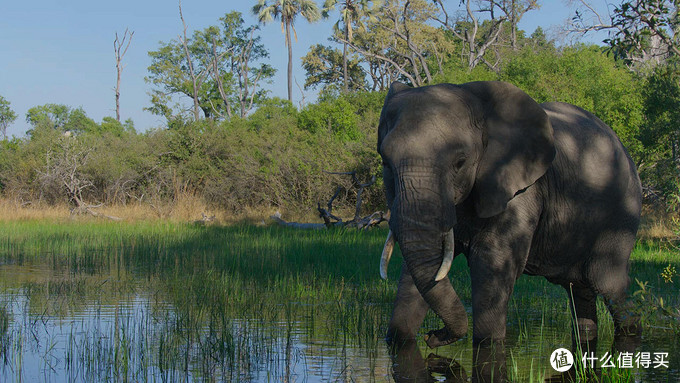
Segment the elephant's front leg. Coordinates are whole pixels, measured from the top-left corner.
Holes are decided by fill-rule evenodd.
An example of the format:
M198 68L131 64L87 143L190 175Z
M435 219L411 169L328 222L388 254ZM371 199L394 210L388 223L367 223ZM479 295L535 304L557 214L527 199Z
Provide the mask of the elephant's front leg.
M470 262L472 282L473 328L473 382L505 382L507 374L506 367L505 340L508 302L513 288L514 278L509 278L510 271L480 260Z
M407 341L416 339L416 334L422 323L429 307L417 289L410 274L405 263L402 266L401 274L398 286L397 295L388 329L386 340L390 345L399 346Z
M528 255L530 236L522 236L516 237L512 240L505 238L498 238L495 230L487 233L488 235L476 244L469 262L471 274L473 317L473 382L504 382L506 378L506 364L505 341L508 303L512 293L515 281L521 274Z

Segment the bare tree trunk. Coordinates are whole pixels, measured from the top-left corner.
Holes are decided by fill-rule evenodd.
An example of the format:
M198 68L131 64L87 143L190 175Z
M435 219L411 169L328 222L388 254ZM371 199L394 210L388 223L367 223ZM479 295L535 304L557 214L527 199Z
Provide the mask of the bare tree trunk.
M230 102L228 97L225 91L219 69L219 63L225 55L231 51L231 48L224 52L218 55L217 50L217 42L213 37L212 44L212 70L211 72L215 81L217 85L218 90L227 110L227 114L228 118L232 118L232 112ZM213 110L219 115L221 115L217 109L213 107Z
M120 123L120 91L121 75L124 68L122 64L122 60L128 49L130 45L134 32L129 32L127 28L126 28L124 33L122 39L120 39L116 31L114 42L114 51L116 60L117 78L115 90L116 114L116 120ZM128 39L126 45L126 38ZM123 45L125 47L123 50Z
M238 64L236 68L239 79L240 116L244 119L253 107L254 100L256 93L256 87L262 73L260 71L251 84L250 82L249 77L250 61L254 43L254 35L255 29L253 29L250 34L249 40L245 47L241 52L238 58ZM251 94L250 87L251 85L253 90Z
M198 92L199 82L194 70L193 63L188 49L187 38L187 26L184 19L182 11L181 0L179 2L179 10L180 16L183 26L183 38L179 37L182 42L192 82L193 89L193 101L194 107L193 109L195 121L198 121L200 118L200 108L198 98Z
M348 75L348 61L347 59L348 45L346 41L343 45L343 88L346 94L349 90L348 83L349 82ZM348 20L345 27L345 39L350 42L349 30L349 26L352 20Z
M288 57L287 76L287 80L288 100L292 103L292 77L293 67L292 54L293 56L292 49L292 44L290 32L291 26L291 20L286 19L285 24L285 29L286 43L288 50Z

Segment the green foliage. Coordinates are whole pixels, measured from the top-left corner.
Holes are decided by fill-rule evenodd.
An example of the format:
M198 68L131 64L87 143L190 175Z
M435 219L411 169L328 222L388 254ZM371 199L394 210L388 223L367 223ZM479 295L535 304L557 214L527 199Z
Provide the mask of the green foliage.
M323 101L316 104L310 104L301 111L298 118L298 124L301 129L307 130L313 133L319 133L324 131L329 132L335 135L343 141L356 141L363 138L357 127L358 117L354 110L354 107L345 98L338 98L333 100Z
M680 72L676 66L671 64L656 67L650 75L645 78L643 84L644 110L645 120L640 133L640 138L645 150L640 169L642 176L651 181L651 185L663 195L669 197L680 195L680 129L677 124L680 119ZM674 206L676 210L679 206Z
M249 117L250 124L254 129L259 130L267 127L278 126L283 130L287 127L293 126L297 118L298 111L290 101L275 97L267 100Z
M289 101L275 98L264 101L257 110L245 118L235 117L227 121L171 119L166 129L137 134L131 122L121 124L108 117L99 124L92 122L69 137L64 137L64 132L81 121L84 113L72 113L67 106L34 108L30 116L36 124L30 135L21 140L5 141L0 149L0 189L3 195L26 201L42 200L51 203L65 203L71 198L54 182L46 182L46 173L51 181L57 179L54 159L64 153L63 142L73 143L72 148L86 148L76 175L81 181L93 184L81 193L86 202L120 203L145 202L155 205L176 200L182 193L190 193L212 205L233 211L240 211L246 207L276 206L312 212L318 202L325 203L338 185L348 181L323 172L357 170L363 179L368 179L380 168L375 149L375 129L384 94L366 92L337 96L325 95L321 101L299 112ZM363 198L366 208L375 208L382 203L382 190L377 186L365 192ZM336 206L352 196L348 194L337 199Z
M654 64L664 60L668 57L680 55L680 36L678 32L680 28L680 17L678 13L679 2L675 0L638 0L634 1L622 1L619 6L614 7L612 18L612 27L615 31L610 39L604 41L617 58L624 60L627 64L640 66L644 66L650 62Z
M459 84L474 81L489 81L498 80L498 74L494 72L485 66L477 66L474 68L470 69L462 65L459 60L451 60L446 62L444 71L436 77L436 83L454 83Z
M15 112L10 108L10 102L5 99L4 97L0 96L0 132L4 138L2 139L7 139L6 132L7 127L15 121L17 117Z
M276 71L268 64L262 61L268 58L268 53L256 32L259 28L255 26L246 27L240 12L232 12L219 19L220 25L210 26L203 30L194 31L193 36L186 41L187 49L193 70L193 78L182 41L172 40L166 43L161 42L158 50L149 52L152 64L148 67L149 75L144 79L156 87L150 92L152 106L145 109L155 114L164 116L169 120L186 117L182 105L172 105L181 95L193 100L195 97L204 117L214 119L227 119L235 115L244 117L265 98L267 91L261 87L262 82L268 82ZM194 78L197 87L194 93Z
M0 193L4 192L12 177L12 171L19 147L18 139L6 140L0 141Z
M363 198L370 208L383 204L379 158L375 152L376 128L385 93L360 91L369 87L384 89L395 79L417 84L444 82L459 83L484 80L504 80L519 86L539 102L562 101L575 104L595 114L614 129L638 165L645 190L655 192L670 206L680 198L680 134L676 125L680 118L680 72L671 58L655 68L636 74L607 54L604 48L585 44L558 48L539 28L530 36L504 20L496 44L472 67L459 34L474 27L470 20L436 29L432 19L441 11L430 1L385 1L380 17L342 15L343 31L336 30L331 41L349 40L341 33L353 30L348 58L348 91L344 91L343 53L332 46L314 45L302 60L307 72L306 87L321 87L318 101L299 110L288 100L267 97L263 85L275 72L265 61L269 54L257 35L258 27L245 27L242 15L234 11L221 18L218 25L195 31L186 43L199 87L195 96L182 41L170 41L149 54L151 58L147 80L154 85L149 111L167 117L167 128L138 134L131 120L122 124L108 116L97 124L81 109L51 103L31 108L25 118L32 126L24 139L4 140L0 146L0 193L26 200L46 199L48 194L40 177L46 172L49 156L59 152L63 136L70 134L77 144L91 150L79 174L94 185L84 195L91 201L126 203L132 201L174 199L180 193L190 192L210 203L235 211L247 206L278 206L309 209L328 199L343 178L329 175L323 171L358 171L362 179L377 175L379 180ZM284 27L292 27L293 17L307 12L316 19L314 7L307 1L280 2L260 0L255 8L264 23L279 17ZM173 104L185 96L196 97L205 120L184 113L186 107ZM498 25L489 20L480 21L476 43L481 43ZM0 124L13 121L9 103L0 97ZM339 6L343 9L366 5L367 1L327 2L328 7ZM408 36L397 37L394 28L409 32Z
M30 135L34 134L36 130L44 129L56 131L62 133L70 132L70 134L78 134L98 131L100 128L93 120L88 117L82 108L73 109L65 105L57 104L44 104L46 105L37 106L29 109L26 116L26 121L33 126L26 134Z
M338 86L344 81L344 75L341 69L343 66L343 55L340 51L329 46L324 46L320 44L316 44L311 47L309 52L302 59L303 67L306 73L305 89L321 87ZM348 57L348 88L351 90L361 90L367 87L365 78L366 74L361 66L357 57Z

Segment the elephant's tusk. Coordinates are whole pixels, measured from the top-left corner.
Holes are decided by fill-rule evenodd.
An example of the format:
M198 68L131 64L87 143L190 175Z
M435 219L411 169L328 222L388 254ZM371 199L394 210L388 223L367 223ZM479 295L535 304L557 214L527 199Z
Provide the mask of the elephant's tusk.
M455 249L454 240L454 234L452 228L446 235L445 239L444 248L444 254L442 264L435 277L435 281L439 281L447 276L452 264L454 256L454 247Z
M392 231L390 230L387 236L386 242L385 242L381 258L380 265L380 275L382 279L387 280L387 274L388 266L394 247L395 240Z

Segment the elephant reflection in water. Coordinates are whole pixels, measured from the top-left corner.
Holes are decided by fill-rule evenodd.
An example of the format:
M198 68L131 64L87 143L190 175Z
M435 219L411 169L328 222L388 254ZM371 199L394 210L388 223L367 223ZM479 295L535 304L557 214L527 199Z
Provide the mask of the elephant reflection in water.
M396 383L419 382L436 382L441 380L435 379L434 374L444 377L444 382L457 383L468 382L468 375L460 364L449 358L431 354L425 359L423 358L415 340L408 340L401 344L397 348L393 348L392 360L393 364L392 375Z
M573 315L579 330L573 342L589 343L597 338L596 297L602 295L613 318L617 338L640 333L639 318L628 311L629 257L634 244L641 211L641 187L634 163L610 127L584 109L564 103L539 104L515 86L501 82L473 82L460 85L445 84L416 88L397 83L391 85L382 110L378 131L378 151L382 158L386 200L391 213L390 230L381 261L381 274L385 279L392 247L398 242L404 258L396 299L386 338L391 345L407 344L414 339L427 311L431 308L443 322L443 328L429 332L425 339L430 348L448 345L468 333L467 314L447 275L455 254L464 254L470 269L473 325L473 380L504 380L506 375L504 343L508 302L516 280L522 273L541 276L567 289Z

